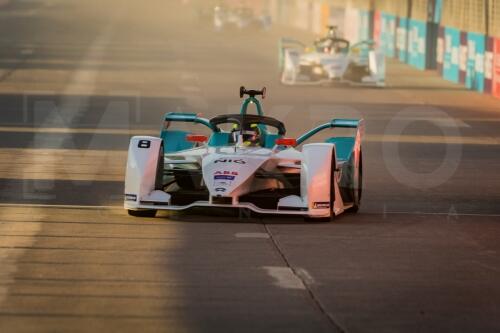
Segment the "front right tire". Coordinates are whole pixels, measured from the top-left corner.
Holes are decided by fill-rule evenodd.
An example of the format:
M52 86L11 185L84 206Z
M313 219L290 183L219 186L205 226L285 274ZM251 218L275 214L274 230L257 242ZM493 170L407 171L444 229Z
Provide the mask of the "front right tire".
M359 160L359 167L355 168L353 176L352 185L352 191L353 205L349 210L350 212L357 213L360 208L361 204L361 200L363 185L363 175L362 152L360 149Z

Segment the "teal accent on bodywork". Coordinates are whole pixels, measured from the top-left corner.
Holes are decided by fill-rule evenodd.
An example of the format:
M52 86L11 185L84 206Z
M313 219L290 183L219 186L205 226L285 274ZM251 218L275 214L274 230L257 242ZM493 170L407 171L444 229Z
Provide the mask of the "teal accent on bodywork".
M240 111L241 116L242 115L246 115L247 113L248 106L251 104L255 104L256 105L257 113L258 115L263 116L263 111L259 100L254 97L247 97L242 104Z
M346 161L349 160L353 150L355 142L355 138L353 137L333 137L328 139L324 142L335 144L336 155L338 160L342 161Z
M186 131L176 130L164 130L160 133L164 143L164 149L165 153L170 153L179 151L193 148L194 144L186 140L186 136L190 133Z
M212 130L213 131L218 131L215 127L211 125L208 119L198 117L196 113L189 113L173 112L169 112L171 113L167 113L164 117L165 121L187 122L192 122L202 124L206 126Z
M208 144L211 147L220 147L228 145L231 134L227 132L216 132L211 135Z
M337 128L351 128L355 129L359 127L360 120L352 119L334 119L327 123L323 124L307 132L301 136L297 140L297 145L299 145L321 131L326 129Z
M281 138L281 136L277 134L266 134L265 138L264 139L264 147L267 148L271 149L276 145L275 141L277 140L275 139Z
M333 119L330 123L332 128L358 128L359 126L360 120L352 119Z
M163 140L165 153L171 153L193 148L195 146L194 143L187 141L186 136L191 132L180 130L172 130L165 128L161 130L160 136ZM208 127L213 131L217 130L207 119L198 117L197 114L193 113L172 112L165 114L164 121L175 122L189 122L201 124Z

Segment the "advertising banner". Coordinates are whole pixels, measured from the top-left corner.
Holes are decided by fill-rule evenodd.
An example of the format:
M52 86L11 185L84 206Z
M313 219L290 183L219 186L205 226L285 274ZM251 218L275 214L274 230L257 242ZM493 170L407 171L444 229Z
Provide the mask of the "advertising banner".
M484 64L484 74L485 78L484 87L484 92L490 94L492 93L493 77L493 66L494 44L494 38L492 37L487 37Z
M381 12L379 11L375 11L374 16L374 25L373 38L376 44L376 45L380 46L381 44L381 29L382 31L381 23L382 25L381 16Z
M404 17L400 17L398 20L398 24L396 36L396 47L398 55L399 60L403 62L408 62L407 42L408 30L408 19Z
M438 73L442 76L443 74L444 52L445 54L445 38L444 29L443 27L439 27L437 45L436 56L436 60Z
M359 12L360 18L360 22L358 35L360 40L367 40L371 39L370 34L370 14L368 11L364 10L360 10Z
M498 98L500 98L500 38L496 38L494 42L493 71L493 95Z
M484 91L484 83L485 77L484 72L485 46L485 35L476 33L469 32L467 35L467 46L468 54L467 58L466 75L465 83L467 88L475 90L482 92Z
M396 55L395 51L396 33L396 18L394 15L382 12L381 15L382 24L381 25L382 28L381 33L381 47L382 49L388 57L395 57Z
M466 76L467 72L468 54L467 48L468 44L467 33L461 30L460 35L459 60L459 82L465 84Z
M409 36L408 51L409 57L408 63L413 66L419 69L425 69L426 61L426 22L410 19L409 22Z
M444 32L444 50L443 73L443 77L448 80L458 83L459 81L459 58L460 36L460 30L453 28L445 27Z

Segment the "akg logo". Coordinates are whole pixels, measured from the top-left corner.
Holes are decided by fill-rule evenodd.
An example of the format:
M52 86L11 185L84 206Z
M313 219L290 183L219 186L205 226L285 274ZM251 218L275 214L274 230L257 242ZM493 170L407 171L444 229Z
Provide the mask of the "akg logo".
M220 158L216 160L215 159L214 163L229 163L242 164L246 164L246 162L244 160L240 159L228 159Z

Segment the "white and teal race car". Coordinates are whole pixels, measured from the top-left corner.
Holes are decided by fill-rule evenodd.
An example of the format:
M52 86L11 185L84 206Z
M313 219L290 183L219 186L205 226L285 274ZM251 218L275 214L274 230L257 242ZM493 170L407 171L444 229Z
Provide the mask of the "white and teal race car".
M385 54L375 49L374 41L362 41L353 45L347 40L337 36L336 27L330 26L326 37L316 40L313 46L309 47L298 41L286 38L280 39L279 52L279 65L281 73L281 82L287 85L310 84L319 84L340 82L356 85L364 85L380 87L385 86Z
M289 215L299 215L313 220L324 219L329 220L347 210L356 211L360 208L362 189L362 138L364 130L363 120L333 119L296 138L287 138L285 126L281 121L263 115L262 107L256 96L265 97L265 90L247 90L241 86L240 96L248 95L242 105L240 113L220 115L209 120L190 113L166 113L164 126L159 137L135 136L130 141L126 173L124 206L132 216L154 217L158 210L180 211L195 207L219 207L245 209L262 214ZM331 137L323 142L308 142L320 131L338 128L352 129L352 136ZM196 134L191 131L176 129L176 125L187 124L203 126L210 132L209 136ZM256 105L257 114L248 114L247 109L250 104Z

